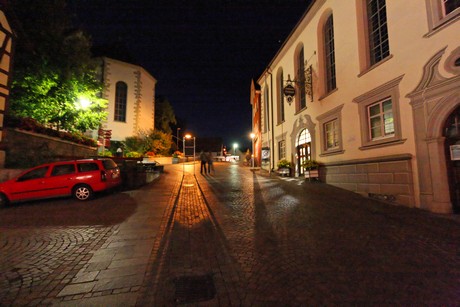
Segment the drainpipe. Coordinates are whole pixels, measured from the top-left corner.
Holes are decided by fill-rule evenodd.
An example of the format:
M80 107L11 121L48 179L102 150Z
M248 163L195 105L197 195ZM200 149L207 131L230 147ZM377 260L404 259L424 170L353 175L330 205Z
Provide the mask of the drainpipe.
M273 104L273 75L272 75L270 67L267 68L267 73L270 74L270 102L269 109L271 106L271 151L270 155L271 159L270 172L274 171L275 160L274 159L275 154L274 151L274 122L273 115L274 117Z

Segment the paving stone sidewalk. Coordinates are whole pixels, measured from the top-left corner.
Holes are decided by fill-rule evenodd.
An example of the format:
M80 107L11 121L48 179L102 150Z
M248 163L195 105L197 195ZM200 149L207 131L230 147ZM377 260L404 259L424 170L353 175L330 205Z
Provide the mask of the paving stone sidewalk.
M60 306L135 306L144 281L146 269L152 259L151 254L157 243L157 237L162 237L164 233L164 221L170 213L168 209L173 205L180 189L181 173L177 172L171 172L168 177L162 176L150 185L138 190L126 192L137 201L137 211L118 227L102 246L93 252L91 258L84 263L72 281L61 290L53 301L53 305Z

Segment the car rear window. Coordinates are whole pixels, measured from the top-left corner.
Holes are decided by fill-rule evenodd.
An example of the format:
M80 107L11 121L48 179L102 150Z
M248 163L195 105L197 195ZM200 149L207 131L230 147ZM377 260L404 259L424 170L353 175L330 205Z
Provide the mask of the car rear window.
M117 165L114 161L110 159L105 159L107 160L102 160L102 162L104 166L105 169L113 169L117 167Z
M94 162L87 162L85 163L79 163L77 164L77 168L79 172L86 172L99 170L98 164Z
M73 163L72 164L68 164L58 165L54 166L54 167L51 173L51 176L58 176L62 175L71 174L75 173L75 167Z

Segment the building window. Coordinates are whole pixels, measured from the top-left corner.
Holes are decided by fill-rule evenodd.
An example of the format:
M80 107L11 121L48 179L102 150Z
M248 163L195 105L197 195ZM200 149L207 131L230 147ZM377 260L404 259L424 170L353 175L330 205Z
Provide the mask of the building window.
M114 121L125 122L126 122L127 99L127 84L124 82L120 81L116 83L115 100L114 117Z
M385 0L367 0L367 14L368 32L369 46L370 64L371 66L381 61L390 55L388 33L387 25L386 4Z
M341 111L344 105L341 105L317 117L319 124L321 136L321 152L320 156L335 154L339 154L343 153L342 139L341 124Z
M334 34L333 25L333 17L334 16L330 15L325 24L324 31L324 36L326 71L326 92L328 93L336 88L336 81L335 58Z
M326 150L330 150L338 147L339 142L338 137L338 121L339 120L335 119L331 121L324 124L325 128L324 127L325 132L325 136Z
M281 68L278 70L277 79L277 84L278 92L277 90L278 102L278 124L279 124L285 121L285 116L284 95L284 83L283 78L284 78L283 74L283 70Z
M384 146L396 144L406 141L402 139L400 118L399 111L399 84L403 77L403 75L379 87L356 98L353 101L358 104L359 114L361 129L362 150L372 148L378 146Z
M426 36L430 36L438 30L443 28L447 25L456 22L460 17L460 0L425 0L427 5L428 20L430 31Z
M441 1L443 16L446 16L452 13L456 10L460 8L460 0L441 0Z
M394 121L393 114L392 103L391 99L387 99L371 105L368 108L368 116L370 131L370 136L372 140L388 137L394 135Z
M278 150L279 150L278 154L279 156L279 160L286 158L286 141L284 140L280 141L279 140L278 146Z
M296 64L297 70L296 78L297 82L296 81L297 89L297 95L298 103L297 101L298 110L296 111L300 111L306 107L306 100L305 79L305 69L304 54L304 50L303 46L302 46L297 54Z

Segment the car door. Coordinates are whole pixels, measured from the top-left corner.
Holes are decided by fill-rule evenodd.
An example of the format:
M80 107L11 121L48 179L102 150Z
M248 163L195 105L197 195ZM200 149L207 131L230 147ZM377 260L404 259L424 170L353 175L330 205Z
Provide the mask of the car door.
M15 183L11 185L11 200L19 200L41 198L47 193L46 184L45 180L49 169L49 165L46 165L32 169L24 174L17 178Z
M68 163L56 164L52 166L49 177L45 179L46 183L45 183L47 191L47 197L61 196L66 195L70 195L72 187L75 181L75 175L76 171L75 167L75 163L71 162Z

